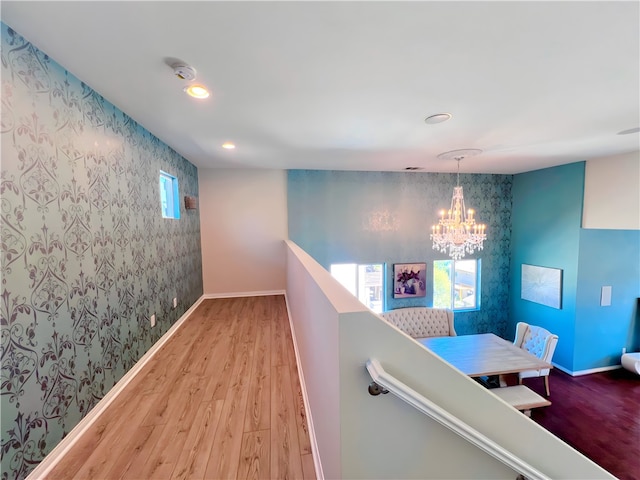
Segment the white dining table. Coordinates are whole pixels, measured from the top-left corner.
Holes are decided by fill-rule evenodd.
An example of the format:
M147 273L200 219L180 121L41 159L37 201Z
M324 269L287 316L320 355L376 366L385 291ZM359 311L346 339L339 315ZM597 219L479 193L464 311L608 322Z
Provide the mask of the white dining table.
M424 338L419 340L424 346L449 363L457 368L470 377L476 377L509 374L530 370L554 368L551 364L544 361L496 335L491 333L481 334Z

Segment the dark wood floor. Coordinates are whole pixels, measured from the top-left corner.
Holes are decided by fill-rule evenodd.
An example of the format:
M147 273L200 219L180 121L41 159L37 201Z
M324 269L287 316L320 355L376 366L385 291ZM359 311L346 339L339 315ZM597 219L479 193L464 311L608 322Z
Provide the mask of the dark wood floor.
M640 480L640 377L622 369L576 377L571 376L555 369L551 371L550 384L552 406L536 409L532 413L532 419L610 472L621 480ZM542 378L532 378L523 380L527 386L538 393L544 396L544 383Z

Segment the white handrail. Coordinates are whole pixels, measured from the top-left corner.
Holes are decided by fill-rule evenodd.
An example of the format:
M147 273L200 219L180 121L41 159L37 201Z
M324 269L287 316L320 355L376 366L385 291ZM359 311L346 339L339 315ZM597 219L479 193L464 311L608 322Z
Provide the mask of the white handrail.
M366 367L374 382L404 401L457 434L466 440L511 468L529 480L551 480L551 478L545 475L509 451L499 445L458 418L437 405L386 372L377 359L368 359Z

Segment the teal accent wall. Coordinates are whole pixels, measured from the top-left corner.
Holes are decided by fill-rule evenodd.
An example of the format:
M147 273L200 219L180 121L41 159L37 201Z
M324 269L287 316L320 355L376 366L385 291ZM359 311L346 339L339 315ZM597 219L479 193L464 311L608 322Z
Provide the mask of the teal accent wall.
M520 321L541 326L558 335L559 339L553 361L570 371L574 369L575 341L576 296L578 277L578 262L584 186L584 161L572 164L515 175L513 180L512 249L509 327L511 340L515 334L515 324ZM521 274L522 264L527 264L562 269L562 308L558 309L521 299Z
M23 479L45 457L202 294L202 268L199 213L182 209L180 221L161 218L158 172L162 170L178 177L181 193L198 196L198 175L195 167L9 27L2 23L1 211L2 267L1 294L1 470L3 479ZM150 328L151 313L157 316L156 328ZM178 297L178 308L172 309L172 297Z
M446 259L447 255L434 251L429 237L432 225L437 223L439 210L449 208L456 179L455 174L379 172L318 171L294 170L288 172L288 217L290 238L327 269L334 263L383 263L387 264L385 294L386 310L409 306L432 306L433 260ZM472 312L458 312L455 316L456 329L459 334L493 332L503 336L507 334L508 288L511 230L511 195L512 175L482 175L460 174L460 182L463 187L467 208L475 208L477 220L487 224L488 239L483 250L465 258L480 258L482 263L481 310ZM394 263L414 263L427 262L427 297L394 300L392 292L392 276Z
M574 369L578 371L615 365L619 364L623 346L628 352L640 350L640 322L638 310L638 300L640 296L640 231L619 230L581 229L580 234L580 243L578 285L576 301L576 315ZM601 286L612 286L611 306L600 306Z
M640 351L640 321L638 317L638 299L640 295L640 231L622 230L582 229L581 224L584 190L585 166L584 161L572 164L515 175L513 182L512 253L509 328L514 330L518 321L540 325L559 335L559 341L553 361L566 371L575 373L619 365L623 346L628 351ZM562 306L560 310L521 299L521 267L523 263L563 269ZM600 307L601 286L612 286L612 306Z

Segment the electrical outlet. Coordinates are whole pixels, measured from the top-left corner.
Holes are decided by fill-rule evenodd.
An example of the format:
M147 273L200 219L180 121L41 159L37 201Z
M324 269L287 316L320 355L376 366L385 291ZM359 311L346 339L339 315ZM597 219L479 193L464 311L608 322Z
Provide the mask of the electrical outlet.
M150 318L150 323L151 327L154 327L156 323L156 318L155 314L152 314Z
M177 297L174 297L173 300L173 308L177 308Z

